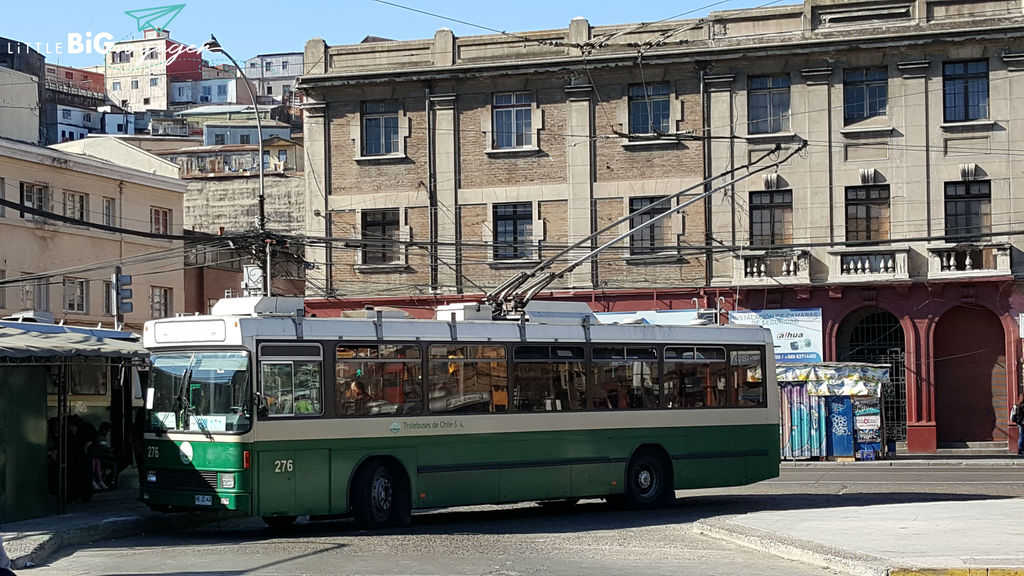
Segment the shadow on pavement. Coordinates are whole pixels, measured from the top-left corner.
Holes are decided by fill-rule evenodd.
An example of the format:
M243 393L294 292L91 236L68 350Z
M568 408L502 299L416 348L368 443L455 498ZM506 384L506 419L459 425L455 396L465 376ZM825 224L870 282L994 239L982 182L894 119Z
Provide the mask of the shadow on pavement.
M270 530L258 518L221 522L176 535L174 539L185 545L196 543L212 544L296 539L315 544L318 538L371 536L549 534L615 530L687 523L726 515L779 510L870 506L874 505L1002 499L1010 497L946 493L859 493L845 495L823 494L749 495L742 494L702 495L680 498L670 507L648 510L625 510L597 500L584 501L572 509L555 512L538 506L500 507L448 509L415 514L411 527L363 532L349 519L302 521L286 530ZM105 546L118 547L118 541L109 541ZM323 541L324 545L335 546L336 542Z

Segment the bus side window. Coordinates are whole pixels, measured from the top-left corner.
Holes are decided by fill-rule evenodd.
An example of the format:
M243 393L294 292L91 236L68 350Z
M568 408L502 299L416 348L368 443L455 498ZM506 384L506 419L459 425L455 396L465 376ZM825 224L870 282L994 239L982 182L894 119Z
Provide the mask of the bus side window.
M432 413L481 413L506 411L508 404L508 379L505 347L492 345L463 345L438 344L430 346L429 375L427 397L428 410Z
M271 360L261 362L262 391L267 403L268 416L309 416L322 414L321 383L321 363L317 361L295 360Z
M423 412L422 385L422 369L420 361L420 350L418 346L397 344L376 346L341 346L337 347L335 406L337 415L345 417L385 415L417 415Z
M734 383L735 395L731 400L730 406L741 407L766 407L765 379L763 372L763 352L759 349L751 349L749 350L731 350L730 355L730 380Z
M592 388L588 394L588 409L598 410L653 409L661 406L660 388L658 384L658 367L657 354L655 348L595 347L592 352Z

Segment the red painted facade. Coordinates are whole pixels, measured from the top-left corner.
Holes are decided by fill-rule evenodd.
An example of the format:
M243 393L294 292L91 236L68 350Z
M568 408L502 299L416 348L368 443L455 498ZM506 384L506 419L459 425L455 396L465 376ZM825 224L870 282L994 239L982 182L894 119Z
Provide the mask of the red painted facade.
M839 361L842 352L840 331L845 320L855 321L865 309L884 311L894 316L902 332L905 357L906 428L908 451L919 453L934 452L941 441L948 443L975 441L1006 441L1008 450L1016 450L1016 428L1007 424L1010 403L1018 401L1021 351L1016 311L1024 309L1024 298L1011 278L999 279L868 286L834 286L782 289L688 288L661 290L572 291L543 294L545 300L585 301L597 312L704 308L739 309L822 308L824 361ZM416 318L432 318L435 305L479 299L480 295L448 295L322 300L307 300L307 313L321 317L337 316L342 310L360 309L368 305L400 307Z
M166 71L168 82L195 81L202 79L202 56L198 49L169 39L166 42L166 56L167 60Z

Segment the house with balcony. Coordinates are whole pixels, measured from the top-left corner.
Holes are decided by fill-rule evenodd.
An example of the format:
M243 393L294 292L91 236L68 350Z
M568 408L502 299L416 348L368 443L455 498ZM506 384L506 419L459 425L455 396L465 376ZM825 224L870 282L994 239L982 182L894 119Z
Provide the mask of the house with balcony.
M594 27L580 17L562 29L463 37L442 29L431 39L332 46L317 38L307 43L303 78L308 235L343 238L347 241L307 248L307 260L315 262L310 306L326 313L371 302L417 309L442 302L470 300L569 244L611 225L591 246L623 234L623 241L560 279L540 298L582 300L603 312L677 309L820 310L823 360L881 362L893 367L883 406L887 435L915 453L978 442L1015 449L1016 429L1006 422L1010 404L1019 397L1020 348L1017 317L1024 309L1018 211L1024 182L1013 152L1024 144L1020 108L1012 105L1024 83L1024 16L1018 2L980 3L967 0L870 0L853 5L833 0L806 0L799 4L715 12L702 19ZM658 200L685 189L684 208L643 231L627 231L665 211Z

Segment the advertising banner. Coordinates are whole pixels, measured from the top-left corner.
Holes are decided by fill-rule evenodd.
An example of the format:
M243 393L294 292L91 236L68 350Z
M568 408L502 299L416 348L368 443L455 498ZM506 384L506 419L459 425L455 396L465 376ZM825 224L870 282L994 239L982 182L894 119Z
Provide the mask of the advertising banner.
M730 311L729 316L730 323L762 326L769 329L773 336L776 363L793 362L821 362L823 358L822 319L822 310L818 308L786 309Z

